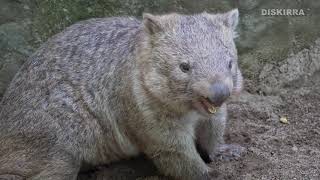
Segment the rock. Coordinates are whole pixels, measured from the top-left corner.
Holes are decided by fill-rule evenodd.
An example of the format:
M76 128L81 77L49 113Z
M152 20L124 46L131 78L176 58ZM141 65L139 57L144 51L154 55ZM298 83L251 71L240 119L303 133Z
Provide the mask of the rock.
M310 49L305 49L295 55L293 55L277 65L275 65L268 63L264 66L259 76L260 90L266 93L266 94L270 94L278 92L282 88L291 84L296 81L301 79L305 79L313 75L315 72L320 70L320 39L317 39L313 46L310 47Z
M316 29L320 29L320 21L315 20L319 17L320 4L319 1L312 0L308 1L290 1L286 0L282 1L276 1L247 0L243 1L239 1L240 16L239 37L237 41L239 54L240 64L247 80L247 89L251 92L256 92L260 90L257 84L261 84L260 79L256 78L267 64L270 64L275 66L284 61L289 57L298 53L304 49L308 49L316 39L320 36L320 32ZM261 9L282 9L280 8L291 9L302 9L306 16L261 16Z
M0 96L1 98L6 88L15 74L28 57L34 50L30 43L31 39L31 35L28 29L28 25L22 22L18 23L13 22L0 25Z
M29 7L24 6L22 2L17 0L1 0L0 3L0 25L6 23L10 22L24 19L25 17L29 15L30 11L27 11L30 9L26 9Z

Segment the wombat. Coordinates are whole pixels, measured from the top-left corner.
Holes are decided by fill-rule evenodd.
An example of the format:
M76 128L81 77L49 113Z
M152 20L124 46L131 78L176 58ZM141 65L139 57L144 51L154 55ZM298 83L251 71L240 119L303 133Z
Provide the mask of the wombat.
M94 167L143 154L152 161L162 175L174 179L192 180L211 179L211 170L200 155L200 150L208 159L213 159L220 148L237 153L223 144L223 135L226 119L226 101L231 95L238 94L242 88L242 76L238 67L236 47L234 43L235 31L238 21L238 9L224 13L218 14L203 13L192 15L173 14L160 15L144 14L142 20L129 17L99 18L83 21L75 24L50 39L39 48L22 67L9 86L1 102L0 123L0 177L17 177L28 179L69 180L77 178L78 173L83 166Z

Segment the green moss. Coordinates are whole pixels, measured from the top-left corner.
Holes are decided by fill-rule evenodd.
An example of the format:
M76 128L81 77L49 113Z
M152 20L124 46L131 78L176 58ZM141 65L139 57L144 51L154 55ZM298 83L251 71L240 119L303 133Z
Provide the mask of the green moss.
M95 17L118 16L141 16L143 12L150 12L158 14L162 13L175 12L189 13L200 12L204 10L211 11L230 9L230 1L226 1L222 3L215 2L215 6L213 6L211 2L196 3L189 0L158 0L154 1L146 0L35 0L27 2L32 10L32 28L40 43L44 41L51 36L62 30L66 27L78 21Z
M105 13L109 11L110 15L115 12L114 11L116 5L111 0L108 4L100 5L97 4L97 0L92 1L76 0L36 0L31 3L33 14L33 24L32 24L34 32L38 35L41 41L43 41L54 34L60 31L71 24L78 21L92 17L99 17L109 15Z

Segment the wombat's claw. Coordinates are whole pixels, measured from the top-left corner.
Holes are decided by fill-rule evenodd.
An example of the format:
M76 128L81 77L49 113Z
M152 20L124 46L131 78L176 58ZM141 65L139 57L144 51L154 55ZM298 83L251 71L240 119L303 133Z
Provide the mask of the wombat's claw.
M245 148L239 145L235 144L224 144L219 146L215 155L214 154L212 160L226 160L224 161L238 160L245 151Z

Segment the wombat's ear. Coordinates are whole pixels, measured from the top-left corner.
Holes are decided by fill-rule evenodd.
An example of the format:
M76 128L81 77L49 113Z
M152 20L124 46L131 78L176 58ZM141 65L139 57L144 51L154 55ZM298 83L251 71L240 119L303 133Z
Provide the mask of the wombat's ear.
M239 13L238 9L234 9L230 11L221 15L221 18L224 24L228 27L233 28L231 29L235 30L238 24L239 20Z
M158 33L158 32L162 31L162 29L159 16L156 16L148 13L144 13L143 16L143 22L145 30L149 33L153 35L154 34Z

